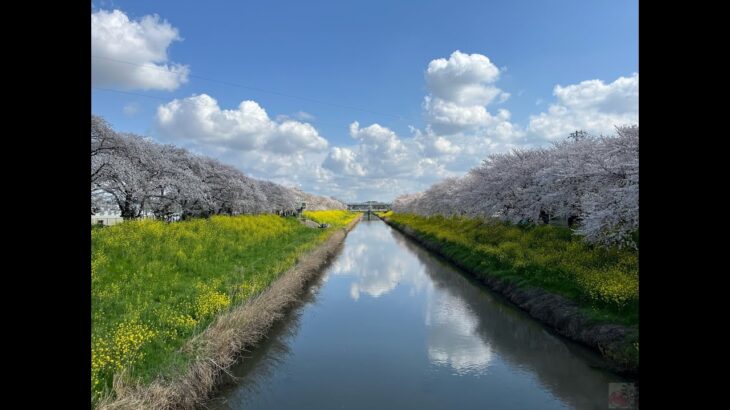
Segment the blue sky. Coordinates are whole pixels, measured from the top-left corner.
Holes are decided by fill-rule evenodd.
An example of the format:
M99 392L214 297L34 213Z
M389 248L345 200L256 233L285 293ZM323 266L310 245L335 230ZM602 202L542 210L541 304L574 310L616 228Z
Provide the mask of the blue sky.
M92 2L92 112L106 118L117 130L139 133L216 157L255 177L301 186L305 190L349 200L390 199L397 195L422 189L441 178L462 174L492 152L548 144L573 127L606 134L620 122L638 122L638 5L636 1L374 1L363 2L309 1L224 2L166 1L115 1ZM224 125L204 116L217 108L209 99L199 111L169 105L166 123L160 119L159 107L175 100L201 106L192 96L208 95L236 126ZM145 64L157 64L157 74L180 80L164 86L128 72ZM259 111L234 112L244 100L252 100L269 116L270 122L249 124ZM184 65L187 75L167 74L164 66ZM202 78L254 87L268 92L224 84ZM427 71L431 62L443 58L430 76Z

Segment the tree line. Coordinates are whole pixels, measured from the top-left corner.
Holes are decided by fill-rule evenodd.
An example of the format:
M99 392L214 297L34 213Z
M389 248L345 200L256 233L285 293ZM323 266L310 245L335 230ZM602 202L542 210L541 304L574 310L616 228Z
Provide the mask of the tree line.
M393 205L394 212L449 216L458 215L485 218L496 218L513 223L547 223L560 218L591 243L638 247L639 205L639 126L617 126L615 136L592 136L583 131L576 131L565 140L550 147L527 150L514 150L509 153L491 155L461 178L449 178L433 185L424 192L403 195L395 199Z
M123 218L130 219L149 214L161 219L203 217L217 214L272 213L290 213L296 210L301 201L307 202L307 209L345 209L347 205L335 199L308 194L296 188L291 188L267 181L252 179L233 167L206 156L198 155L172 145L159 144L136 134L116 132L102 117L91 115L91 207L92 215L101 208L110 205L118 209Z

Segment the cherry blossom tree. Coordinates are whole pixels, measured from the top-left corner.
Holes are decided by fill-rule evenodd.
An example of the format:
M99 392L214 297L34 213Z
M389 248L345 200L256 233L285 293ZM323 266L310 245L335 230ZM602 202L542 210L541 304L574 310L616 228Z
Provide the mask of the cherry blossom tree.
M306 202L308 210L323 210L338 209L343 210L347 208L346 204L336 199L324 196L320 196L307 193L296 187L291 189L297 198L297 202Z
M142 215L148 200L153 195L162 187L172 168L168 157L164 155L161 146L134 134L124 134L119 139L118 149L113 150L109 156L107 168L103 177L95 182L95 186L113 197L117 203L122 217L126 219L136 218Z
M125 219L136 218L148 212L161 219L171 219L176 215L184 219L192 217L205 217L216 214L235 215L245 213L286 212L295 210L299 202L307 202L310 209L345 209L345 204L335 199L308 194L298 189L285 187L273 182L254 180L235 168L208 157L193 154L184 149L168 145L161 145L138 135L118 133L102 118L92 115L91 132L91 186L92 211L112 201Z
M632 235L639 227L639 181L638 164L639 142L639 128L635 125L617 127L617 137L603 137L598 140L596 149L587 165L587 169L591 177L591 190L581 197L583 211L582 222L577 232L585 236L588 241L605 244L617 243L631 246L635 245Z
M115 150L119 148L119 139L117 134L103 118L92 115L91 120L91 182L93 191L94 182L103 177L103 172L108 169L109 155Z
M393 201L394 212L428 215L463 215L482 218L496 218L515 223L549 223L555 219L563 219L589 242L635 246L633 235L638 229L638 180L638 125L617 127L616 135L595 137L583 131L575 131L564 141L547 148L527 150L515 150L509 153L491 155L479 166L469 171L464 177L447 179L432 186L422 193L403 195Z

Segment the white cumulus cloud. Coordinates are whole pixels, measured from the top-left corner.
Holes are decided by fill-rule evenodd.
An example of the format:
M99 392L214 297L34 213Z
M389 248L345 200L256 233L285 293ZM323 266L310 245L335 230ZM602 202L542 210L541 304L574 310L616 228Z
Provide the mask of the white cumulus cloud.
M362 166L358 161L357 155L353 150L343 147L333 147L324 161L322 165L323 167L341 175L358 176L365 176L365 171Z
M346 147L332 147L322 164L322 168L328 173L330 186L335 192L332 194L347 200L358 200L374 199L389 200L402 193L423 189L440 178L453 175L444 167L443 158L429 158L430 155L439 156L460 153L460 148L454 145L447 139L435 137L428 140L415 130L416 137L401 138L394 131L377 123L363 127L356 121L350 124L350 135L355 141L354 145Z
M158 15L147 15L138 20L130 20L126 14L119 10L108 11L99 10L91 14L92 83L97 86L127 89L158 90L174 90L188 81L189 68L185 65L168 62L168 49L173 41L181 40L177 29L165 21L161 21Z
M322 165L334 172L350 175L374 177L394 177L406 175L412 172L418 160L416 154L417 148L412 141L403 141L392 130L376 123L361 129L359 122L355 121L350 126L350 135L358 144L352 148L341 147L333 147Z
M328 145L327 140L320 136L315 128L311 124L290 120L277 125L276 132L272 135L267 147L274 152L288 153L301 150L308 151L321 151L326 149Z
M172 142L186 142L189 147L235 165L250 175L300 187L306 191L337 197L344 200L391 200L402 193L421 191L433 183L447 177L460 176L493 153L505 152L515 148L531 148L565 136L576 129L608 133L613 132L614 125L636 123L638 118L638 74L620 78L609 84L597 79L554 88L555 101L543 113L531 116L528 127L512 122L510 110L498 106L510 95L496 87L501 70L484 55L463 53L457 50L447 58L438 58L428 64L425 75L428 94L424 96L425 128L419 129L410 126L411 136L399 135L389 127L378 123L363 125L354 120L342 133L349 132L350 142L331 147L314 126L306 121L315 117L303 111L271 118L257 102L248 100L230 109L223 109L213 97L203 94L173 100L157 108L156 128L162 137ZM358 296L363 292L378 294L379 290L364 283L353 290ZM443 356L443 349L434 349L433 354L449 362L460 362L459 358Z
M434 182L446 177L459 175L478 164L490 153L506 151L518 145L525 131L510 121L510 112L504 108L489 112L488 104L504 102L510 95L495 86L501 71L484 55L463 53L457 50L450 57L431 60L426 69L425 78L429 93L425 96L423 108L426 115L426 128L422 130L411 127L412 136L403 139L388 127L376 123L365 126L356 121L351 123L349 131L355 142L352 146L331 148L321 167L330 173L330 185L343 193L338 196L346 199L355 196L362 200L371 198L369 193L376 193L378 198L388 200L400 194L424 189Z
M238 151L265 150L273 153L288 154L307 151L314 152L327 150L327 140L322 137L312 125L288 119L281 122L273 121L261 106L253 100L242 101L237 108L232 110L222 109L214 98L206 94L177 99L159 106L157 112L157 129L169 139L184 140L203 145L215 145Z
M242 101L235 109L222 109L214 98L205 93L171 101L158 107L155 128L162 141L178 144L233 165L252 177L270 180L284 185L300 187L309 192L325 192L329 195L336 194L336 190L330 189L331 171L323 169L321 165L327 153L328 143L311 124L296 121L285 117L273 121L262 106L253 100Z
M426 73L426 80L428 88L435 98L451 101L463 105L487 105L502 92L491 84L497 81L500 71L486 56L479 54L466 54L457 50L452 53L448 60L441 58L433 60L429 63Z
M464 106L453 102L427 96L424 105L427 112L431 128L439 132L450 134L462 131L475 130L482 126L486 126L491 120L491 116L484 106L476 105Z
M428 65L425 76L427 86L430 94L424 97L424 107L429 128L439 135L450 135L462 132L479 133L480 131L491 132L490 127L496 127L503 121L502 117L493 115L486 108L491 103L504 103L510 95L495 86L500 74L500 69L492 63L488 57L477 53L467 54L457 50L448 59L442 58L432 60Z
M556 97L555 103L551 104L546 112L531 116L528 129L531 133L549 140L563 139L573 131L581 129L596 134L612 134L615 130L614 126L634 124L638 123L638 87L639 77L637 72L627 77L620 77L608 85L601 80L594 79L566 86L556 85L552 94Z

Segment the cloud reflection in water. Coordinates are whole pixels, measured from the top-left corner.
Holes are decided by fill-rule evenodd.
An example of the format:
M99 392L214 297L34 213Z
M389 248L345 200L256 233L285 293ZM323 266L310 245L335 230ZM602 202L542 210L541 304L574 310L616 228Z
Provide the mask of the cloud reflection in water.
M483 374L493 357L492 347L477 333L478 319L463 300L443 286L436 287L425 271L425 265L411 252L405 252L399 242L395 247L391 232L379 225L378 229L360 229L351 233L355 246L347 246L334 264L331 273L335 275L354 277L349 288L350 297L357 302L363 293L376 299L391 292L399 285L408 286L411 295L419 294L425 290L426 303L425 320L427 335L427 349L429 361L436 366L449 366L456 374Z
M436 288L429 296L427 303L426 325L428 329L428 353L431 363L442 366L449 366L458 374L483 374L493 357L492 350L488 342L482 339L477 333L478 321L475 315L468 307L464 301L450 294L443 289Z

